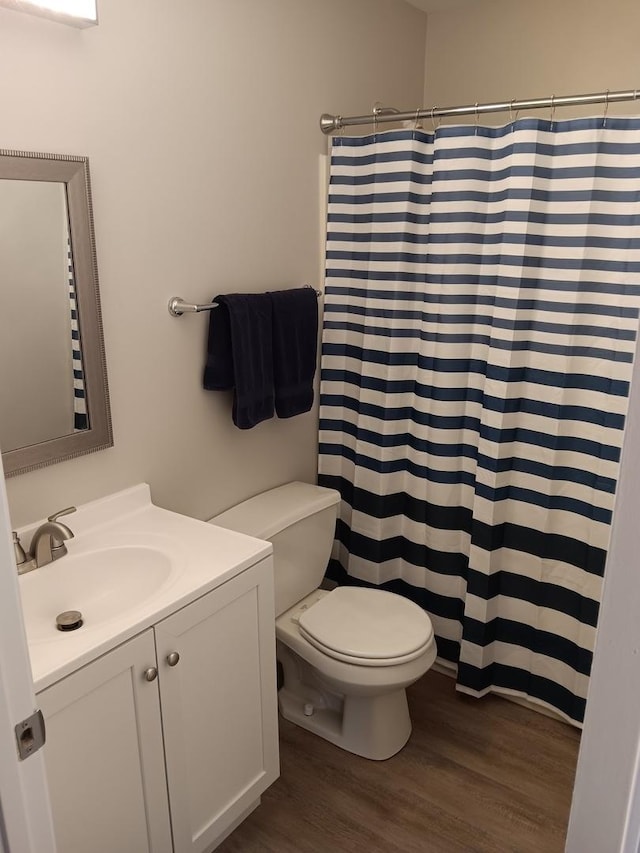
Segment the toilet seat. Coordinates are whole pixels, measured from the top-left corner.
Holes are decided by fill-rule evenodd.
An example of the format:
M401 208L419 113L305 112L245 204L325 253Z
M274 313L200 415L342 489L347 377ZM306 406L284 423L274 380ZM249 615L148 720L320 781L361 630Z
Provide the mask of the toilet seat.
M334 659L362 666L391 666L411 661L423 655L433 642L433 628L427 614L417 605L403 597L383 590L352 587L338 587L301 612L297 621L300 634L313 646Z

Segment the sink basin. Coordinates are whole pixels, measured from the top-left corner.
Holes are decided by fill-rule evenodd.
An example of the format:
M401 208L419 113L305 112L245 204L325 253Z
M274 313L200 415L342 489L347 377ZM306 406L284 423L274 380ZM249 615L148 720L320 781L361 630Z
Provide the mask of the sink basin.
M30 643L48 641L76 636L142 605L166 585L173 575L173 562L167 554L157 549L144 546L118 546L74 555L69 554L51 563L22 576L20 586L27 636ZM56 629L56 615L67 610L80 610L85 624L75 632L63 633Z

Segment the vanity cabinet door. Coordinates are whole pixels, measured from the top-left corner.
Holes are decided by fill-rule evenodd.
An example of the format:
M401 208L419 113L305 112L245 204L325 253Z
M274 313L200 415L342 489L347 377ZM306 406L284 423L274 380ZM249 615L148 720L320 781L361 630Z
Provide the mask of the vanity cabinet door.
M273 586L271 558L264 560L155 626L168 781L175 853L201 853L212 850L258 802L261 794L279 774Z
M145 679L144 672L156 663L153 633L150 629L38 694L38 701L45 718L46 729L45 760L52 804L55 834L59 853L171 853L172 848L162 744L161 722L157 679L150 682Z

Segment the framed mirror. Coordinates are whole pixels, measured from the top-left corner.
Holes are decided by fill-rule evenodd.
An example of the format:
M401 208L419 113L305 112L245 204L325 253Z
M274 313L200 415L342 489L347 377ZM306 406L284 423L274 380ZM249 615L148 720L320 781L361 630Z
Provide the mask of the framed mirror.
M88 159L83 157L0 150L0 353L0 445L6 477L109 447L113 444L100 306Z

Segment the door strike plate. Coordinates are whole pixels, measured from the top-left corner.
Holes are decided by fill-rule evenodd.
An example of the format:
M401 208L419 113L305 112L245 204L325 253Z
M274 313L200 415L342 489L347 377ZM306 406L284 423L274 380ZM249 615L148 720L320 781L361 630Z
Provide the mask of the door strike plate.
M41 710L37 710L29 717L19 723L15 727L16 737L19 759L24 760L40 749L44 745L46 738L45 724L43 715Z

